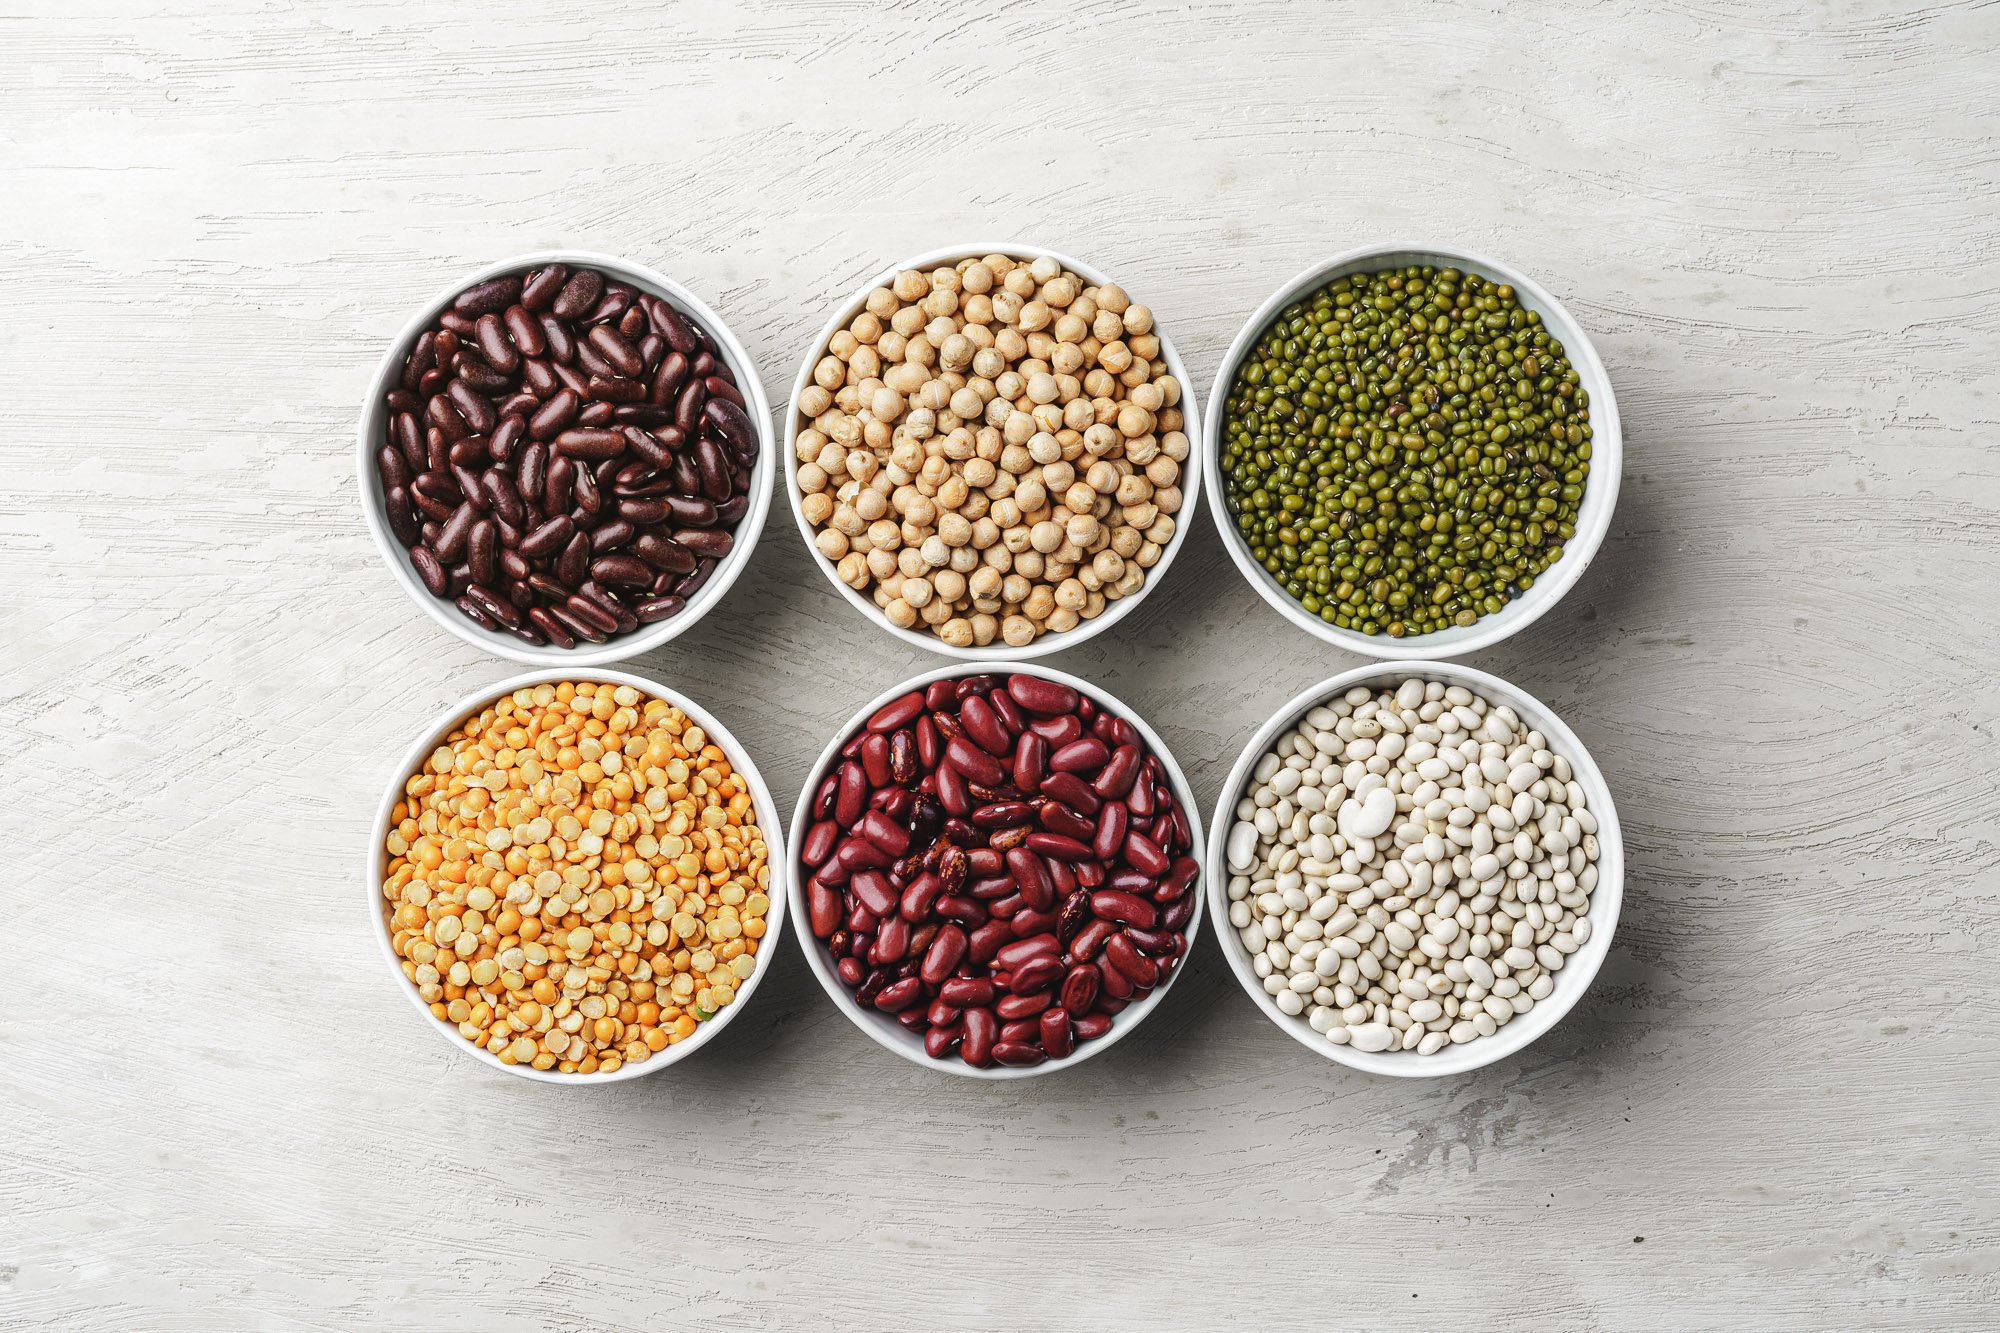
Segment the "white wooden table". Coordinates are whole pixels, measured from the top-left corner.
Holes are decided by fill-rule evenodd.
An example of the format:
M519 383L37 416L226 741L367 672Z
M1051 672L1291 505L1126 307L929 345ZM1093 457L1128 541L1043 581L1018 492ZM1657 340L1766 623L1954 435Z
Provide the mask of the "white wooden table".
M200 4L85 0L0 18L0 267L6 383L0 450L0 764L10 865L0 879L0 1328L86 1330L1449 1328L1979 1328L2000 1319L1995 746L1999 606L2000 10L1983 3L1687 4L921 3ZM1205 937L1186 978L1135 1037L1066 1076L990 1087L890 1060L833 1010L787 940L769 983L720 1043L666 1075L603 1090L550 1091L482 1070L417 1024L366 933L358 874L372 805L420 720L510 668L439 633L396 591L357 514L350 437L372 362L417 299L492 257L563 243L625 254L681 277L727 314L780 400L829 305L884 261L943 243L1010 234L1089 258L1153 306L1202 381L1257 302L1311 260L1365 240L1440 237L1513 260L1559 294L1595 335L1622 400L1629 459L1613 534L1584 583L1531 632L1474 659L1550 701L1594 748L1624 811L1631 869L1617 947L1581 1009L1529 1052L1473 1075L1425 1084L1378 1082L1310 1058L1252 1008ZM814 572L781 504L725 612L634 666L693 689L754 748L785 809L827 732L867 696L930 662L865 625ZM1253 726L1292 692L1353 663L1286 627L1237 578L1204 518L1164 587L1118 630L1054 660L1135 702L1171 742L1205 803Z

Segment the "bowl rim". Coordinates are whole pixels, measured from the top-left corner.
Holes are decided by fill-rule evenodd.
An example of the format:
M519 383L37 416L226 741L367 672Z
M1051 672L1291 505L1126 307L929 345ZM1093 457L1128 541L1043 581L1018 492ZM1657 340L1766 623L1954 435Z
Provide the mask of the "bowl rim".
M1023 673L1071 686L1132 724L1162 762L1171 789L1188 815L1193 845L1188 853L1207 875L1206 841L1195 796L1169 746L1135 710L1104 688L1053 667L989 659L944 664L901 681L865 703L835 733L814 762L802 786L787 847L786 881L792 908L802 922L811 919L804 898L807 875L798 873L805 836L814 822L808 817L813 793L838 757L839 751L883 705L935 681L991 673L1006 675ZM829 966L824 948L806 925L795 932L797 943L818 982L847 1019L879 1045L925 1070L995 1082L1035 1077L1074 1067L1108 1049L1149 1017L1187 969L1187 961L1195 949L1205 911L1198 904L1185 930L1187 944L1172 974L1145 997L1113 1017L1112 1027L1102 1038L1078 1044L1071 1055L1032 1066L993 1066L978 1069L957 1058L935 1059L925 1053L920 1039L898 1027L891 1017L863 1009Z
M364 518L378 550L399 585L430 619L464 642L511 661L547 669L577 670L624 661L671 641L691 629L723 599L749 563L768 516L775 443L768 400L753 358L715 310L687 287L645 265L608 254L576 249L552 249L524 253L491 263L448 285L416 309L385 349L370 380L357 427L355 482ZM557 262L594 268L677 305L711 334L747 396L761 448L752 469L749 508L734 530L732 549L680 614L597 645L580 642L575 649L530 645L504 632L483 630L448 602L432 597L417 577L405 549L388 528L375 457L388 414L384 397L397 378L414 342L459 293L485 280Z
M1588 333L1561 302L1525 273L1475 251L1423 242L1393 242L1359 246L1310 265L1279 287L1241 326L1218 365L1210 390L1210 412L1200 441L1209 512L1234 566L1261 598L1294 625L1336 647L1379 660L1444 660L1487 648L1531 625L1561 600L1589 568L1609 530L1620 489L1623 453L1622 429L1612 382ZM1524 306L1541 314L1545 327L1558 338L1590 397L1593 456L1575 538L1565 544L1563 557L1537 577L1529 591L1471 625L1400 638L1343 629L1305 611L1253 559L1230 514L1219 461L1226 403L1239 363L1283 307L1326 282L1345 274L1406 263L1426 263L1459 268L1513 286Z
M779 850L789 846L776 804L756 765L735 735L707 710L681 692L649 677L614 669L593 669L581 672L534 671L515 675L476 690L434 716L403 754L388 783L373 820L363 864L364 907L391 978L427 1026L455 1050L510 1075L539 1082L572 1086L593 1086L649 1076L682 1061L706 1045L746 1007L769 972L780 947L789 901L784 884L785 868L778 863ZM562 1073L506 1063L460 1036L453 1024L435 1017L401 970L382 909L383 846L394 807L403 799L406 782L441 741L463 721L515 690L569 680L626 685L678 707L726 752L734 769L746 778L759 822L766 832L767 860L773 879L759 966L739 989L733 1002L715 1017L701 1024L693 1037L607 1074Z
M835 566L815 546L815 530L803 514L795 454L801 419L797 404L832 336L862 309L870 292L893 281L896 274L907 269L928 270L972 256L1049 257L1095 286L1114 281L1105 272L1059 251L1026 242L972 243L933 248L880 270L835 308L816 336L798 372L785 405L782 476L795 521L812 562L835 589L872 624L911 645L957 661L1026 662L1076 646L1105 631L1128 615L1162 580L1184 543L1199 505L1204 469L1192 464L1194 451L1199 448L1205 426L1193 377L1156 317L1153 332L1160 340L1162 357L1181 386L1182 431L1190 440L1190 458L1182 464L1183 505L1175 515L1176 529L1138 592L1110 603L1102 614L1062 633L1046 633L1019 649L997 640L983 647L958 648L943 642L937 635L894 626L869 599L837 577Z
M1479 1069L1521 1051L1558 1024L1586 994L1610 949L1621 914L1624 880L1622 827L1610 789L1587 747L1553 710L1529 693L1501 677L1456 663L1412 659L1369 663L1341 672L1305 689L1280 706L1246 743L1222 786L1214 808L1205 865L1207 904L1217 942L1238 982L1262 1012L1291 1037L1316 1054L1365 1073L1406 1078L1443 1077ZM1311 709L1359 684L1373 688L1412 677L1464 686L1492 703L1509 705L1531 729L1540 730L1571 766L1599 821L1599 885L1593 890L1589 914L1593 933L1556 975L1553 993L1494 1034L1423 1057L1407 1051L1363 1052L1327 1041L1301 1018L1284 1015L1252 970L1249 954L1228 921L1228 872L1225 860L1228 828L1253 768L1280 735L1292 728Z

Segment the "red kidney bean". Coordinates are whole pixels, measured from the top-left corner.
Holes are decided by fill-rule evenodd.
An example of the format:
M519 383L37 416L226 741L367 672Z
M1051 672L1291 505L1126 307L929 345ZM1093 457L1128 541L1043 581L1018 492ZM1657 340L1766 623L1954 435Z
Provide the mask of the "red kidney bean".
M1009 677L1006 689L1011 698L1024 712L1041 717L1075 713L1081 698L1074 689L1064 684L1025 673L1017 673Z
M1052 753L1049 760L1049 768L1058 772L1086 774L1097 772L1110 756L1103 742L1094 737L1084 737L1058 748Z
M1164 789L1164 771L1131 724L1058 682L1016 673L947 678L891 699L840 745L838 762L817 788L801 858L815 931L859 1001L885 1009L932 1050L982 1064L1019 1051L1022 1059L1063 1055L1108 1031L1115 1013L1164 982L1185 950L1198 869L1185 851L1186 814ZM607 462L592 466L595 480L626 498L648 483L647 467ZM849 953L832 945L837 931Z
M469 287L415 340L397 385L386 393L387 426L377 461L390 530L407 550L436 543L422 519L443 526L464 506L494 517L491 552L482 528L476 569L452 578L453 553L438 558L444 577L424 580L435 596L459 599L467 616L512 627L531 641L573 646L579 637L594 642L678 615L733 546L730 530L746 516L760 427L745 413L732 370L714 356L708 334L665 301L590 269L551 265ZM467 592L474 581L512 610L496 613ZM654 528L668 519L678 526L670 535Z
M1096 828L1091 822L1066 806L1054 801L1046 801L1040 806L1039 819L1045 829L1084 842L1094 837Z
M967 1008L964 1015L964 1035L960 1051L961 1058L970 1066L985 1067L992 1063L997 1035L998 1022L991 1010L982 1006Z
M1075 1041L1070 1014L1066 1009L1058 1007L1046 1010L1041 1014L1038 1026L1042 1048L1051 1059L1066 1058L1075 1049Z
M1009 980L1008 989L1018 995L1034 994L1046 990L1062 976L1064 969L1059 959L1049 955L1038 955L1014 970Z

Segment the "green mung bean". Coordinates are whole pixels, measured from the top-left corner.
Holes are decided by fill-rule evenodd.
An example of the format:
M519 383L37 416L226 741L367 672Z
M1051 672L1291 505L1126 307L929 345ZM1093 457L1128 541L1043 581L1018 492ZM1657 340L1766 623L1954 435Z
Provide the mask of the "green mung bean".
M1411 266L1339 277L1283 309L1244 359L1225 402L1221 468L1229 508L1254 557L1305 610L1342 629L1401 637L1472 624L1529 588L1573 536L1592 451L1588 397L1561 346L1508 286L1450 268Z

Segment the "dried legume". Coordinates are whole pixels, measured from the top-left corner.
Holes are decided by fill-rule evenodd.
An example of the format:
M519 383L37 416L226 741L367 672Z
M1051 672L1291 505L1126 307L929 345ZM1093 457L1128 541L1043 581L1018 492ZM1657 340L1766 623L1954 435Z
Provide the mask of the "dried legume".
M1314 709L1257 764L1226 845L1228 918L1266 991L1286 1015L1300 1016L1330 1041L1365 1051L1413 1050L1422 1056L1490 1034L1549 995L1565 960L1590 938L1589 902L1598 880L1596 822L1568 761L1505 705L1493 705L1463 687L1411 679L1380 693L1358 686Z
M1221 469L1226 500L1252 556L1305 610L1342 629L1399 637L1472 624L1529 588L1574 535L1592 450L1588 397L1561 346L1508 286L1448 268L1412 266L1338 278L1282 311L1239 368L1222 410Z
M754 972L769 907L769 856L749 790L721 749L679 709L629 686L583 681L523 687L464 721L408 780L385 841L384 912L401 968L435 1016L504 1062L565 1073L608 1073L685 1040L731 1001Z
M794 408L801 418L794 467L817 549L848 585L870 596L892 625L926 629L953 646L1024 645L1100 615L1110 601L1136 593L1176 530L1182 467L1188 453L1179 382L1169 371L1150 311L1113 284L1093 285L1046 256L1028 260L994 253L924 273L908 269L868 295L864 309L829 340Z
M1199 875L1188 818L1139 730L1066 684L1029 673L942 679L884 705L840 750L841 761L814 792L801 845L808 924L859 1003L895 1016L939 1060L954 1053L971 1066L1039 1064L1109 1032L1114 1016L1167 980L1185 953Z

